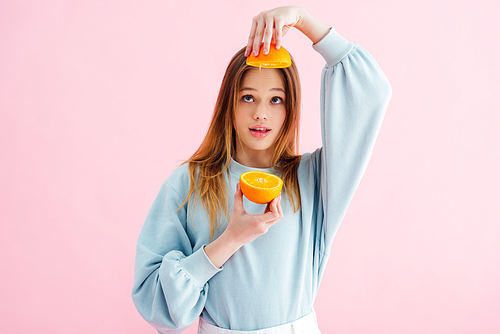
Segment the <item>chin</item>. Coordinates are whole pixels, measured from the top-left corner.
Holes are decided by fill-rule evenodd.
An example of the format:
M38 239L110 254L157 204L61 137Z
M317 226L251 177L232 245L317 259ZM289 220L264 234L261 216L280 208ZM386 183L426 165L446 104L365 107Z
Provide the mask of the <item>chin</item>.
M269 143L265 143L261 142L262 143L254 143L254 145L249 145L249 148L251 148L255 150L267 150L272 148L273 146L273 145Z

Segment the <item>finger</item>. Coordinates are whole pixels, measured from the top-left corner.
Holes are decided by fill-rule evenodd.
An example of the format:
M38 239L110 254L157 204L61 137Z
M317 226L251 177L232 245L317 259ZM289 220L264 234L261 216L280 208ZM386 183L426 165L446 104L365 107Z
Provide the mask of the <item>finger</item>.
M275 48L278 49L281 47L282 40L283 36L283 32L284 20L281 16L278 16L275 21Z
M272 207L272 212L275 212L279 214L278 209L278 205L280 197L279 196L277 197L273 200L271 205Z
M259 15L256 20L256 25L254 38L252 47L254 56L258 56L262 42L263 35L265 26L265 22L263 16Z
M252 51L253 42L255 37L255 33L257 25L257 19L255 16L252 20L252 25L250 30L250 34L248 40L245 52L245 57L248 57Z
M263 41L263 51L265 55L268 54L271 42L273 32L274 22L274 18L272 15L266 14L265 17L265 23Z
M272 225L278 222L281 219L277 219L279 218L279 214L276 212L270 212L268 213L260 216L258 222L260 226L260 224L267 225Z
M277 205L280 218L283 218L284 216L282 209L281 202L281 194L279 197L278 205Z
M243 203L243 194L239 185L239 183L237 183L236 187L236 191L234 197L234 209L240 210L244 210Z
M267 202L266 208L264 212L264 214L271 211L270 208L271 202L269 202L268 204Z
M264 212L265 213L266 213L274 211L271 206L273 205L278 198L276 198L274 199L268 203L267 204L266 208Z
M278 215L274 221L272 222L274 223L282 219L284 216L281 205L281 195L279 195L276 199L276 203L275 208L276 206L276 211L274 211L278 213Z
M269 210L267 212L259 216L262 218L262 222L269 223L271 223L278 218L279 218L279 212L277 207L278 199L279 198L274 198L268 205Z

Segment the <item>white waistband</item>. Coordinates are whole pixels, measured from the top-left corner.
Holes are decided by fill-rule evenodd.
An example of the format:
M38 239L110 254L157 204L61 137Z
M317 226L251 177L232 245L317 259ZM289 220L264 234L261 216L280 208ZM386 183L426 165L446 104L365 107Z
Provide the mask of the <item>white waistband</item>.
M264 329L252 331L239 331L224 329L214 326L200 318L198 334L321 334L318 328L315 312L314 309L311 313L295 321L286 324Z

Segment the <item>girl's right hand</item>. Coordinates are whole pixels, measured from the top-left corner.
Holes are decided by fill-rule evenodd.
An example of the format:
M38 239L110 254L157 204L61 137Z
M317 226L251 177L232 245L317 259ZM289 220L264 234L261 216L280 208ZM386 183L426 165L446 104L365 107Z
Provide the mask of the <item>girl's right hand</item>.
M268 203L264 213L259 215L253 215L246 212L243 206L243 194L238 182L234 199L234 206L230 221L224 233L226 233L231 240L241 246L252 241L267 232L269 228L278 222L284 217L281 205L281 195L276 198L272 201Z

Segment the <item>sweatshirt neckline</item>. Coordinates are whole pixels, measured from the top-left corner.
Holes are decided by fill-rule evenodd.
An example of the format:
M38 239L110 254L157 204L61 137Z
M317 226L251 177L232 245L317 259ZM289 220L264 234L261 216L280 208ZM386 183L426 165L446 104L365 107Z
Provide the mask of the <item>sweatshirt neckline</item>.
M239 177L242 173L249 171L258 171L270 173L274 174L278 174L278 170L273 167L265 168L248 167L239 163L232 158L231 159L229 169L230 173L231 173Z

